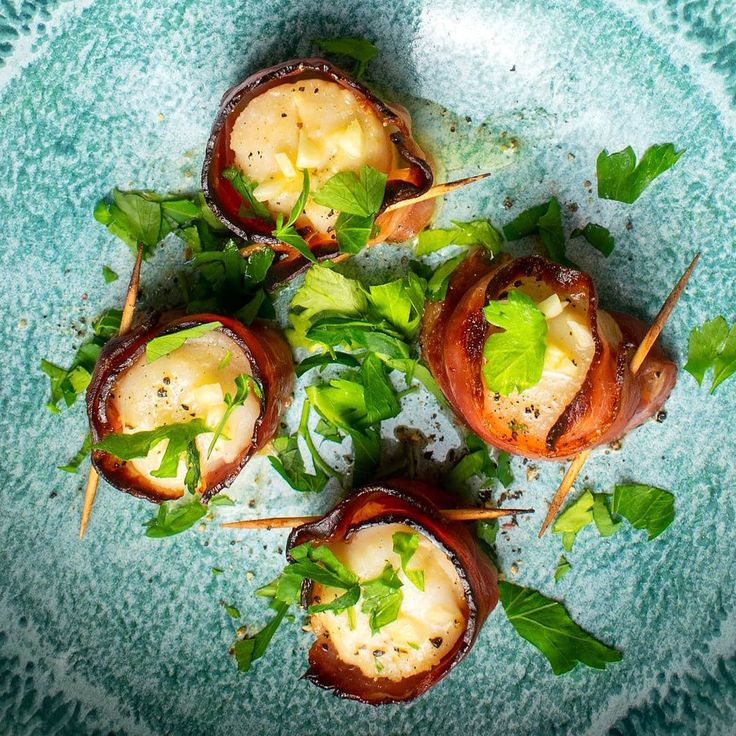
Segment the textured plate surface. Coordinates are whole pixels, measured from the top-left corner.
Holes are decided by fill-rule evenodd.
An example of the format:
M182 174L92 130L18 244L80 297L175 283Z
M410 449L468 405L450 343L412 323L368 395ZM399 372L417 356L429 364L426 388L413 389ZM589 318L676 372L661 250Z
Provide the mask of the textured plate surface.
M558 538L535 539L544 508L559 478L559 465L539 464L537 477L515 460L516 485L538 512L498 539L504 571L519 563L515 580L564 599L576 621L624 651L624 661L601 673L582 668L556 679L541 654L515 635L499 608L490 618L472 653L445 681L412 705L377 709L338 700L300 680L310 639L294 625L280 630L271 649L248 676L240 676L227 652L235 629L219 601L237 604L248 624L262 624L267 613L251 592L274 575L281 562L283 532L239 535L208 526L168 540L147 540L141 530L152 508L102 486L85 543L76 540L84 475L68 476L54 469L77 449L84 429L81 405L59 418L44 410L47 387L37 365L42 356L64 364L87 329L85 320L122 301L125 278L105 286L100 265L128 274L131 255L90 217L94 203L114 186L194 189L206 137L222 91L253 69L309 51L309 38L355 34L373 38L382 50L369 74L411 108L419 135L451 178L492 166L494 177L449 199L441 219L485 213L499 224L553 192L565 203L568 227L594 220L610 226L618 247L607 261L576 240L570 254L596 278L603 304L650 318L696 248L703 250L702 262L664 335L666 345L681 366L690 327L720 313L736 318L736 265L733 228L736 221L736 11L731 0L528 0L485 0L218 2L3 0L0 4L0 209L2 220L0 313L2 425L0 449L0 733L343 734L691 734L732 733L736 715L736 623L734 382L712 398L684 373L668 403L665 423L650 423L625 439L621 450L598 452L587 465L587 483L601 491L624 479L655 483L677 493L677 518L653 544L628 528L609 540L584 530L569 557L574 570L556 587L551 579L561 548ZM598 200L589 190L598 151L672 140L688 153L632 207ZM236 483L232 495L260 513L307 513L327 508L335 493L308 499L282 486L259 459ZM407 398L402 416L385 427L387 454L397 450L393 429L400 424L422 427L438 461L459 442L457 432L425 393ZM144 268L144 299L162 300L181 250L174 242ZM349 265L372 276L402 267L402 249L383 247Z

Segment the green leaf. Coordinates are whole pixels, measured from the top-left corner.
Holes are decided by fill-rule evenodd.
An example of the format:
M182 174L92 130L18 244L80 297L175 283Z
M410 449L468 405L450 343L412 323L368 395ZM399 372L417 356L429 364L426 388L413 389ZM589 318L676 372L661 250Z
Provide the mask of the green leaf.
M156 445L164 440L168 440L168 444L159 468L150 474L159 478L176 477L180 456L186 451L189 444L197 435L213 431L200 419L194 419L189 422L164 425L155 429L126 434L120 433L111 433L104 437L94 447L125 461L147 456Z
M207 512L207 507L201 503L200 498L197 496L181 502L161 503L157 515L145 522L146 536L152 538L163 538L178 534L194 526Z
M530 235L538 234L548 257L556 262L569 267L576 267L574 263L567 258L565 240L561 219L561 209L558 201L554 196L546 203L535 206L523 212L503 228L505 238L510 242Z
M688 360L684 367L696 380L698 384L702 385L706 372L712 368L723 347L729 332L728 324L721 315L705 322L701 328L695 327L690 333L688 345Z
M241 614L238 608L232 605L227 604L223 602L222 604L226 613L233 619L237 619L241 617Z
M612 511L625 517L635 529L646 529L649 541L660 535L672 522L675 516L674 495L668 491L649 485L632 483L628 484L615 485L612 504Z
M511 456L508 452L499 452L496 459L496 463L497 467L496 474L497 477L504 487L508 488L513 483L514 477L510 466Z
M353 447L353 466L352 481L354 486L363 484L375 477L376 469L380 462L381 450L380 433L374 428L369 428L359 431L354 429L348 431Z
M434 272L427 284L427 297L433 301L439 301L445 298L451 276L465 258L464 253L462 255L452 258L442 263Z
M255 199L253 192L257 185L248 179L243 172L233 167L227 167L222 172L222 176L229 181L244 201L245 206L249 209L254 217L261 219L268 220L272 219L271 213L264 204Z
M326 440L338 443L342 443L342 436L335 425L321 418L320 418L315 428L315 431Z
M365 412L365 423L372 425L383 420L397 416L401 410L401 406L381 360L374 354L369 354L364 360L360 369L361 383L362 381Z
M317 258L311 250L308 244L300 234L292 227L291 228L277 229L271 233L281 241L291 246L301 254L305 258L313 263L317 263Z
M396 620L398 616L403 598L403 594L400 589L402 584L391 564L387 562L382 572L377 578L363 583L362 587L363 597L362 612L369 614L369 623L372 635L378 633L382 627Z
M224 402L227 408L214 431L207 453L207 457L209 458L218 440L221 436L230 417L235 409L245 404L251 390L259 399L263 398L262 391L257 381L253 377L248 374L240 374L234 379L236 386L236 390L234 396L227 392L224 396Z
M371 304L379 316L388 321L395 329L399 331L408 339L413 339L417 332L420 325L424 307L424 298L427 285L425 280L410 272L406 277L378 285L370 285L369 290L369 296Z
M352 607L357 604L360 598L361 591L360 587L357 583L349 588L347 592L327 603L310 605L307 610L308 615L328 611L332 611L338 613Z
M580 497L567 505L562 513L556 518L552 527L553 533L562 535L563 546L567 551L571 551L576 535L581 529L593 522L593 513L594 501L593 494L587 490L582 493Z
M422 256L451 245L466 246L481 245L494 256L501 251L501 237L489 220L482 219L466 222L452 221L453 228L444 229L424 230L419 234L415 251L415 255Z
M736 372L736 323L734 323L719 354L715 360L713 366L713 382L711 388L711 393L714 393L718 386L724 381Z
M115 281L119 278L118 274L114 271L107 265L102 265L102 271L103 277L106 283L111 283Z
M361 251L367 244L373 231L375 218L372 215L368 216L349 214L342 212L338 217L335 224L335 233L340 252L344 253L355 254Z
M274 446L278 453L277 457L269 456L268 460L274 469L289 485L293 489L300 492L309 493L322 492L330 477L316 466L313 474L306 472L298 442L298 435L294 434L284 438L274 439Z
M502 228L504 236L507 241L514 241L537 233L539 220L543 216L549 211L550 201L542 204L534 206L524 211Z
M546 597L534 590L522 587L502 580L499 584L499 596L507 617L519 635L528 641L541 651L549 661L555 676L572 670L578 663L597 669L605 669L607 664L621 660L622 656L619 651L597 640L572 620L562 604Z
M314 193L312 199L316 203L344 214L368 217L376 215L382 205L387 178L386 174L365 164L360 170L358 175L351 171L340 172L331 177L320 189Z
M610 154L605 150L601 151L596 161L596 170L598 181L598 194L600 198L616 200L630 204L636 200L655 178L673 166L682 155L684 150L677 152L673 143L654 144L647 149L637 165L634 150L629 146L621 151Z
M323 367L329 365L342 365L350 367L357 367L359 363L356 358L347 353L337 352L332 355L328 353L322 353L313 355L305 359L295 366L295 372L298 378L315 367Z
M289 608L288 604L280 603L276 605L276 614L269 624L252 637L236 640L233 646L233 652L237 663L238 671L247 672L254 661L262 657Z
M559 582L571 569L571 565L565 557L564 555L561 555L558 562L554 575L555 582Z
M310 190L310 181L309 172L306 168L302 171L303 177L302 189L297 199L290 212L289 217L284 226L285 230L291 228L302 213L306 204Z
M253 285L261 284L264 280L275 258L275 253L270 247L265 247L254 251L245 259L245 266L243 275L246 283Z
M201 467L199 450L196 443L196 439L192 439L187 446L186 451L186 471L184 481L184 486L189 493L194 494L198 493L201 480Z
M216 321L198 325L171 333L164 334L149 341L146 345L146 354L147 362L151 363L183 346L187 340L197 338L222 326L222 322Z
M600 536L607 537L612 535L617 532L621 525L621 521L615 521L610 511L608 503L611 497L609 494L599 494L593 494L593 505L592 512L593 520Z
M588 223L581 229L577 229L573 230L570 236L571 238L584 237L586 241L600 252L607 258L613 251L615 246L615 242L608 229L600 225L593 223Z
M76 473L80 465L90 454L92 446L91 435L87 433L80 448L74 456L64 465L58 467L59 470L70 473Z
M505 332L492 332L484 344L483 378L489 391L507 395L516 390L520 392L537 384L542 375L546 347L547 323L544 315L529 296L520 291L510 291L507 300L490 302L483 310L486 320L492 325L503 328Z
M199 218L201 214L200 207L190 199L174 199L170 200L165 200L161 202L162 213L179 225L186 225Z
M378 54L379 50L374 44L365 39L357 37L343 37L334 39L315 39L314 43L327 53L341 54L357 61L354 76L359 79L364 75L366 64L370 61Z
M149 200L142 193L134 192L125 192L115 189L112 194L114 204L122 215L125 226L133 239L152 249L159 242L162 216L160 203Z
M401 563L401 567L404 573L414 586L424 592L424 571L415 569L409 570L408 564L418 548L419 542L419 536L417 533L403 532L397 532L392 535L392 544L393 552L399 556Z

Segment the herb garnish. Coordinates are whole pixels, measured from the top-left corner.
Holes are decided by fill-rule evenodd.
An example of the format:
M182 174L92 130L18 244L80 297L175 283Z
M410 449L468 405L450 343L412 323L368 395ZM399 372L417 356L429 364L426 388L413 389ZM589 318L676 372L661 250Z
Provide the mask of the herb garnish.
M91 435L87 433L80 448L74 456L64 465L58 467L58 469L69 473L76 473L82 462L88 457L92 447Z
M674 518L674 496L668 491L644 484L619 484L614 487L613 495L584 491L579 498L568 505L555 521L552 528L552 533L561 534L563 546L567 551L571 551L577 533L593 522L600 536L605 537L610 536L617 532L622 523L613 516L618 514L628 520L634 528L647 530L650 542L670 525Z
M424 592L424 571L415 569L409 570L408 564L418 548L419 542L419 536L417 533L405 532L397 532L392 535L392 546L393 552L399 556L401 563L401 567L404 573L414 586Z
M559 582L571 569L571 565L564 555L561 555L558 561L557 566L554 573L554 578L555 582Z
M520 291L511 291L506 300L492 301L484 308L483 313L490 324L503 328L505 332L495 332L489 335L484 346L484 363L482 371L487 388L491 391L506 395L515 390L521 392L538 383L542 375L546 349L547 323L544 315L529 296Z
M222 176L230 182L233 187L243 200L241 216L247 217L251 214L257 218L267 220L272 220L271 214L266 206L255 198L253 193L256 186L255 182L250 181L244 173L235 167L227 167L222 172Z
M501 236L487 218L467 222L451 221L453 227L445 229L435 229L425 230L419 233L414 255L423 256L451 245L462 246L482 245L490 254L495 255L501 251Z
M232 500L224 494L218 494L211 499L207 505L203 504L199 495L190 496L178 501L162 503L159 507L157 514L142 525L146 528L146 536L152 538L163 538L178 534L189 529L207 514L209 508L220 506L229 506L234 505ZM216 573L217 568L212 568L213 574L219 574L220 570Z
M622 656L619 651L597 640L572 620L562 604L546 597L537 591L502 580L499 584L499 596L507 617L519 635L539 649L549 661L555 675L561 675L571 670L579 663L598 669L605 669L606 665L621 660Z
M513 241L531 235L538 235L548 258L565 266L576 268L575 264L566 256L566 246L561 217L561 210L557 197L553 197L546 203L535 206L523 212L502 228L506 241Z
M318 46L325 52L343 55L353 59L357 62L353 72L355 78L360 79L364 76L366 65L378 54L379 50L374 44L365 39L357 37L343 37L334 39L315 39L314 43Z
M302 492L321 492L325 487L330 477L335 477L341 480L341 476L326 463L319 454L312 440L308 427L308 423L310 404L306 399L303 405L300 423L297 432L285 437L278 437L272 442L278 454L276 457L272 456L268 458L271 465L282 478L295 490ZM303 438L313 462L314 474L307 473L301 453L298 440L299 436Z
M222 326L222 322L214 321L201 324L174 332L158 336L147 343L145 349L147 361L149 364L165 356L183 346L187 340L197 338L205 334Z
M111 283L115 281L119 278L118 274L107 265L102 265L102 271L103 277L106 283Z
M107 435L94 445L94 449L102 450L122 460L126 461L147 456L154 447L165 439L169 441L158 469L151 471L151 475L158 478L177 477L180 456L186 452L191 441L201 434L213 431L200 419L194 419L188 422L164 425L155 429L126 434L122 433L112 433Z
M335 224L335 233L341 252L354 254L360 251L367 243L373 232L375 217L382 206L387 178L387 174L364 164L357 175L351 171L340 172L331 177L312 197L314 203L327 207L340 213Z
M601 151L597 159L596 168L598 183L598 194L600 198L615 200L630 204L636 200L655 178L673 166L685 151L677 151L672 143L654 144L647 149L637 165L634 150L629 146L621 151L610 154L605 150Z
M241 374L235 377L236 390L233 396L227 392L224 396L224 401L226 405L226 409L220 421L214 431L207 453L207 458L210 457L218 440L221 436L228 421L234 410L240 406L244 405L252 389L254 394L261 400L263 397L262 389L256 380L248 374Z
M445 478L445 482L452 488L462 490L469 479L475 476L479 477L485 486L497 478L507 488L513 481L513 475L510 469L510 454L505 452L498 452L496 460L491 457L488 445L475 434L469 433L466 438L467 453L455 464Z
M51 396L46 408L55 413L60 413L59 403L63 400L66 407L72 407L79 395L85 391L90 381L93 370L103 346L118 330L122 312L115 309L109 309L101 315L93 324L93 337L79 348L69 368L65 369L45 359L41 359L40 368L50 379Z
M378 633L382 627L394 621L398 618L403 596L401 589L402 583L392 565L387 562L383 570L379 576L362 584L362 593L363 603L360 610L369 615L369 623L372 635Z
M691 331L688 344L688 360L684 367L697 381L701 386L707 372L712 369L713 378L710 393L714 393L718 386L736 372L736 322L731 326L730 330L724 317L720 316L705 322L701 327L696 327Z
M615 242L608 229L600 225L593 223L588 223L581 229L577 228L571 232L570 237L572 239L582 236L586 241L600 252L607 258L613 251L615 246Z
M296 221L303 211L309 195L310 185L309 173L307 169L303 169L303 184L301 192L290 212L288 219L285 222L283 213L278 213L276 220L276 228L272 231L272 235L281 241L293 247L302 255L313 263L317 262L316 256L311 251L308 244L299 234L295 226Z

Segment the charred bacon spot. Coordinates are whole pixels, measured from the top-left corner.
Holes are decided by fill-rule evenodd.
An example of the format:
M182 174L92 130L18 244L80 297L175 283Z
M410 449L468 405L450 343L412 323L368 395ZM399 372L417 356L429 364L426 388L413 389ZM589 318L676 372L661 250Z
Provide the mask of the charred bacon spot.
M435 551L448 567L457 585L458 605L448 619L448 633L441 637L432 633L422 641L388 641L379 646L371 646L369 641L346 641L342 657L333 632L325 641L319 635L309 652L309 668L305 677L321 687L334 691L339 696L377 705L414 699L438 682L462 659L472 646L483 623L498 601L497 573L465 524L445 521L438 509L453 504L452 497L438 489L416 481L396 480L380 486L368 486L357 490L322 519L293 529L286 552L307 541L341 550L364 532L375 532L374 536L397 525L407 526L434 547ZM316 586L307 580L302 589L303 605L312 604ZM359 666L351 659L362 655L373 660L373 669ZM409 664L392 666L394 658ZM431 658L431 667L421 657ZM380 659L381 667L376 669L375 661ZM378 561L382 565L384 561L382 555Z
M224 453L214 452L206 459L207 449L197 439L202 473L202 497L205 502L231 483L253 454L260 449L276 434L280 417L292 392L294 379L291 355L287 345L275 330L257 322L248 328L237 320L212 314L182 315L170 314L152 318L127 334L110 340L101 352L85 399L93 443L112 433L150 430L162 425L185 421L196 415L191 400L177 401L182 386L194 386L202 371L216 367L226 349L233 353L222 380L233 382L231 373L243 370L257 380L262 390L262 399L250 394L233 424L239 435ZM159 464L151 461L153 453L163 454L163 442L145 458L125 462L102 450L93 450L92 461L99 474L113 486L132 495L157 503L183 496L183 481L179 478L157 479L149 472ZM186 343L179 349L148 365L145 356L146 345L156 337L215 321L220 322L222 326ZM151 381L149 373L166 372L158 381ZM179 378L169 370L172 360L180 372ZM195 343L196 353L185 352L189 343ZM205 398L200 397L199 413L204 412Z
M427 157L412 137L409 113L400 106L383 102L368 89L328 61L316 58L288 61L255 73L225 93L207 144L202 175L202 187L207 203L219 219L237 235L249 242L269 244L277 250L279 258L270 271L271 284L283 281L307 267L309 262L293 250L284 246L271 233L274 228L272 221L256 217L242 206L242 199L222 173L227 168L238 164L231 140L240 116L248 106L270 90L283 89L285 94L301 95L313 91L303 105L320 105L323 94L318 94L321 88L347 91L356 101L359 108L375 122L385 138L385 158L374 161L388 176L382 209L426 192L433 184L433 172ZM426 225L435 209L432 201L427 201L380 215L375 222L381 231L372 242L398 242L410 239ZM296 225L318 259L333 259L339 252L328 227L302 220ZM295 137L308 134L307 125L282 112L277 118L293 124ZM246 161L264 160L264 152L258 149L256 157L246 155ZM342 170L357 170L357 165Z
M643 323L627 315L599 310L593 282L588 275L534 256L511 260L508 256L490 261L477 250L453 273L444 301L426 304L421 333L422 350L434 376L454 410L479 436L502 450L532 458L562 459L576 454L582 450L611 442L658 412L674 385L677 370L657 343L635 377L628 368L634 346L640 342L647 330ZM549 352L553 340L549 334L542 381L530 389L504 397L488 391L482 379L483 344L490 329L480 329L483 307L491 300L503 298L512 286L523 290L536 299L553 294L566 303L567 320L554 335L564 349L557 357ZM562 372L564 381L554 378Z

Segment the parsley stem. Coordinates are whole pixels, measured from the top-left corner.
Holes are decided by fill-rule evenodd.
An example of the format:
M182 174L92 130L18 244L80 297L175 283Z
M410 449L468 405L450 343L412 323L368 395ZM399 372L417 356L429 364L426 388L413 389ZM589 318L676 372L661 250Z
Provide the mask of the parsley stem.
M304 438L316 469L318 468L332 477L340 479L342 477L330 465L323 460L314 444L308 429L308 420L310 408L310 404L309 400L305 399L302 410L298 432Z

